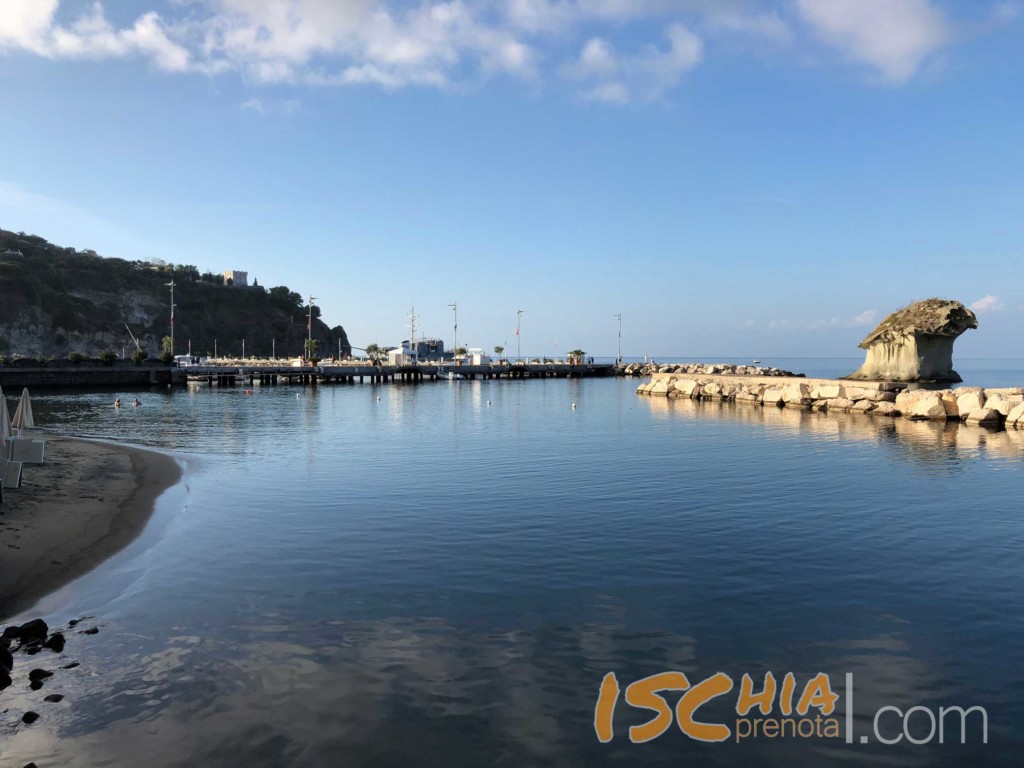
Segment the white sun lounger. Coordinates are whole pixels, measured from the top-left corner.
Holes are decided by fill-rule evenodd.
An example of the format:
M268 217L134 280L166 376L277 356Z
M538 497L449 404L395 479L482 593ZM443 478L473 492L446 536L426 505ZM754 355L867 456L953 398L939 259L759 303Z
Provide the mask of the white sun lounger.
M45 441L39 440L32 440L28 438L13 438L8 441L10 448L9 460L25 464L40 464L44 463Z
M21 484L23 466L21 462L7 460L0 458L0 481L5 489L15 489L20 488Z

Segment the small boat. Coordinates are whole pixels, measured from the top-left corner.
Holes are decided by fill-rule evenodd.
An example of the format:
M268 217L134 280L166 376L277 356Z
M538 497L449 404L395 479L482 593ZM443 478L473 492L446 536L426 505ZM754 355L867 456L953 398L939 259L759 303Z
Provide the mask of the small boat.
M439 368L437 372L437 377L450 380L461 380L465 379L465 376L459 373L452 371Z
M761 363L761 361L762 360L754 358L752 362L756 365Z

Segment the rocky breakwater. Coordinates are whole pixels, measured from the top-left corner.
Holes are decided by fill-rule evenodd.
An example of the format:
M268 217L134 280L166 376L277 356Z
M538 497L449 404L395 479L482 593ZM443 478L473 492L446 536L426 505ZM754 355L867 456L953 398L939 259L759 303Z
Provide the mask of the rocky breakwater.
M901 392L894 403L903 415L912 419L942 421L959 421L966 424L997 428L1003 426L1007 428L1024 429L1024 388L996 388L964 387L944 390L914 390Z
M652 363L631 363L622 369L623 374L629 376L646 376L660 373L720 375L765 376L800 377L804 375L772 367L759 367L755 366L715 363L664 364L660 365Z
M745 376L658 373L652 375L652 380L639 386L636 393L652 396L724 401L829 412L857 413L885 417L903 417L915 420L954 421L995 428L1002 427L1024 429L1024 388L983 389L978 387L938 390L908 390L905 383L881 382L853 382L841 380L791 378L774 381Z

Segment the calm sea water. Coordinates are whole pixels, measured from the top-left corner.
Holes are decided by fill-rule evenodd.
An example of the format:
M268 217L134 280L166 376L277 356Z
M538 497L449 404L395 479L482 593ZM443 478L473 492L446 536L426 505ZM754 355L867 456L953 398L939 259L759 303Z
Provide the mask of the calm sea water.
M0 701L0 765L78 766L709 765L856 766L1019 765L1024 742L1024 521L1020 503L1024 434L638 397L635 379L575 381L455 382L416 385L234 388L142 392L142 408L111 409L114 393L37 393L36 419L59 432L102 437L169 449L189 466L184 482L164 496L148 529L130 548L26 614L59 622L88 613L101 623L99 636L72 636L65 655L83 664L52 679L44 690L68 695L31 729L12 722L38 694L10 689ZM688 738L674 725L654 742L631 744L626 730L654 714L618 703L611 743L599 744L592 725L601 678L614 671L622 686L664 671L682 671L694 683L721 671L733 676L795 673L800 684L819 671L829 674L840 695L846 673L855 675L855 732L870 735L872 716L882 707L984 706L990 720L988 745L969 727L967 743L926 744L846 744L844 739L762 738L708 745ZM736 689L700 710L700 719L734 725ZM984 384L1024 384L1020 362ZM920 712L910 732L920 738L928 719ZM883 735L899 734L899 721L884 720ZM806 364L764 362L826 375Z

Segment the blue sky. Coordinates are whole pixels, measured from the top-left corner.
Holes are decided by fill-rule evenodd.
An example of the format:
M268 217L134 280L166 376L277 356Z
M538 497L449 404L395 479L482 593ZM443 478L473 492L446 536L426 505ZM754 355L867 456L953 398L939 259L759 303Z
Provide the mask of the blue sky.
M489 0L410 3L379 0L190 0L87 3L70 0L4 0L0 5L0 148L0 226L108 255L194 264L204 270L245 269L267 287L280 284L318 296L327 322L344 324L356 346L406 338L409 308L414 302L422 332L452 339L451 302L459 302L460 344L514 346L516 310L523 309L522 352L546 355L579 346L596 355L615 354L616 313L622 312L624 354L724 356L859 356L856 344L884 314L913 300L940 294L975 306L982 327L957 342L961 357L1015 357L1024 314L1024 98L1024 3L1001 0L652 0Z

